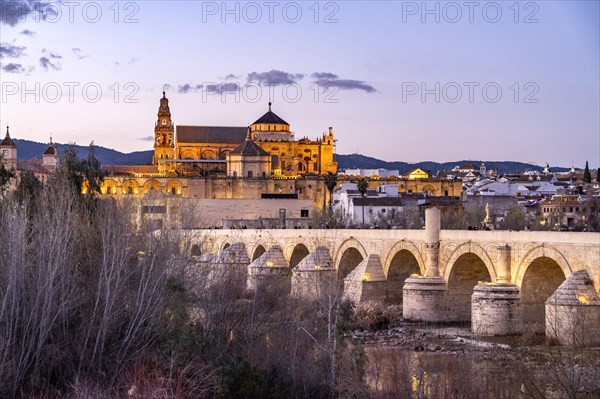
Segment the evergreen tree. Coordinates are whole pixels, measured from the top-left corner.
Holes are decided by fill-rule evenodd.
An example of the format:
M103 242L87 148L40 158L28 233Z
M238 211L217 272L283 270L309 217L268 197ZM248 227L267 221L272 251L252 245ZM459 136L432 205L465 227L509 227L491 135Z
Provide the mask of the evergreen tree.
M333 192L337 184L338 179L338 175L334 173L330 172L328 172L324 177L325 186L329 192L329 210L330 214L332 212L333 200Z
M5 186L7 186L11 178L15 176L13 172L5 167L6 166L2 163L1 154L0 156L0 193L4 190Z
M85 171L84 176L88 186L87 193L90 194L97 194L101 192L101 186L104 179L105 174L102 168L100 163L95 156L95 147L93 141L89 147L87 160L85 163Z
M591 183L592 180L591 175L589 168L588 161L586 161L586 163L583 177L583 181L587 183Z
M363 177L357 183L357 188L363 200L362 209L362 226L364 229L365 225L364 212L365 204L364 199L368 188L368 184L367 180Z
M31 171L25 171L20 174L19 182L15 191L15 197L19 203L27 203L30 211L32 210L34 205L35 201L42 189L42 184L37 178Z
M81 194L85 185L85 193L93 195L100 192L100 187L104 179L104 173L101 168L101 163L95 158L95 148L93 142L89 146L87 159L79 159L76 151L73 145L69 145L63 153L61 165L57 172L57 177L62 177L68 182L74 193Z

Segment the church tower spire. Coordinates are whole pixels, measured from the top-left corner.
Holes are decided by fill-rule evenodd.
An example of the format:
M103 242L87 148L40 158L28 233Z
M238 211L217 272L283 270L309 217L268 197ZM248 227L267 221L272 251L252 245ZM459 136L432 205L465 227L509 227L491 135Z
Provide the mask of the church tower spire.
M7 169L16 169L17 165L17 147L11 138L9 130L9 126L7 125L5 138L0 142L0 159Z
M154 134L154 147L155 153L153 159L153 163L156 164L163 159L175 159L175 140L174 135L175 131L168 100L165 91L162 91L163 96L160 101L157 117L157 121L155 125Z

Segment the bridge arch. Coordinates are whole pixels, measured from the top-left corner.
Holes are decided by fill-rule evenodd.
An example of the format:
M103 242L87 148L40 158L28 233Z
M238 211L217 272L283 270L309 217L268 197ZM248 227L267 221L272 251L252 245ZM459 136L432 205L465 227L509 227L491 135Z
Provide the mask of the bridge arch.
M563 254L553 247L542 244L528 251L519 264L514 277L514 281L517 286L521 287L527 270L534 260L538 258L549 258L555 261L567 278L572 274L573 270Z
M484 249L480 245L469 241L469 242L463 244L454 249L448 260L444 265L443 276L446 282L448 283L452 269L456 262L462 255L471 253L476 255L484 264L490 276L492 281L496 281L496 273L494 265L490 257Z
M413 274L422 274L424 269L422 269L417 258L413 252L406 248L399 248L395 253L386 268L385 273L387 280L386 286L385 301L388 303L403 303L403 287L406 279L410 277Z
M527 253L518 267L516 281L520 289L521 303L521 319L523 328L542 333L545 329L545 302L565 279L573 272L563 255L553 247L538 246Z
M471 322L471 299L474 287L481 281L490 282L494 279L489 267L485 263L481 256L474 252L468 251L463 251L457 258L451 257L454 261L448 265L448 271L446 280L447 284L447 291L448 321L463 322Z
M293 268L299 264L310 252L308 248L304 243L298 243L290 247L291 252L289 256L289 268Z
M199 244L193 244L190 252L191 256L198 257L202 255L201 245Z
M419 273L424 276L425 270L425 266L424 261L417 245L411 241L402 240L394 244L388 253L383 264L384 270L386 277L388 276L391 264L397 254L402 251L407 251L412 254L415 259L418 263Z
M259 244L252 250L251 254L252 252L251 262L253 262L261 256L266 252L265 246L261 245L263 244Z
M357 240L353 238L349 238L342 242L342 243L337 250L334 261L334 265L338 271L338 273L342 279L358 265L361 261L367 257L367 253L363 245Z

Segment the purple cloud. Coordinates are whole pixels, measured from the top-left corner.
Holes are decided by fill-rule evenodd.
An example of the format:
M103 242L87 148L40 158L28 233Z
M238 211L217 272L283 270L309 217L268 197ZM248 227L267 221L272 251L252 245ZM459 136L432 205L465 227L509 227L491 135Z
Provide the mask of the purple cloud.
M259 84L271 85L286 84L292 84L302 79L305 75L299 73L295 74L282 71L278 70L273 70L266 72L253 72L248 74L247 81L250 82L255 82Z
M1 43L0 46L0 59L7 57L8 58L18 58L25 55L25 51L26 49L25 47L15 46L11 44L7 43Z
M49 69L56 70L62 70L60 63L56 62L57 63L53 63L49 58L45 57L42 57L39 59L40 65L44 70L48 71Z

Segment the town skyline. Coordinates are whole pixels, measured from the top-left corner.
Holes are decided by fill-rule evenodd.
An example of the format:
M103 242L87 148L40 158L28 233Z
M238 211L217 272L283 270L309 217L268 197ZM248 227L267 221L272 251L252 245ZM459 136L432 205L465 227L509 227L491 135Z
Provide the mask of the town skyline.
M452 9L436 1L426 10L418 2L373 3L279 3L273 10L258 2L254 10L243 3L181 2L174 7L166 3L81 3L40 6L47 19L38 16L36 9L8 9L5 5L22 2L3 2L0 28L2 32L1 125L10 124L13 137L46 143L51 135L56 142L86 145L91 143L125 152L150 150L157 106L164 89L170 101L175 125L247 126L263 114L272 100L274 112L289 122L297 137L319 138L331 125L336 133L338 154L359 153L388 161L450 161L454 159L509 160L581 168L587 159L593 169L600 165L599 80L598 3L583 2L523 3L516 8L506 4L477 3L478 7ZM564 139L572 144L565 151Z

